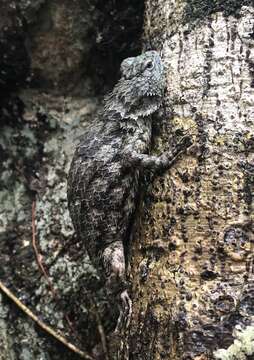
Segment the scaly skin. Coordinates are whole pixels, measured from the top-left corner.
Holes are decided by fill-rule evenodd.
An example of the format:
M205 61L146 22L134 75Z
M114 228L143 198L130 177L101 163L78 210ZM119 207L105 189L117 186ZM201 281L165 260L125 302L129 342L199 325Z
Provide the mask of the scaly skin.
M167 153L158 157L148 155L151 143L151 114L158 109L162 101L165 85L162 61L156 51L149 51L134 58L127 58L122 62L121 69L122 76L112 91L105 99L104 110L98 119L103 122L102 126L92 128L83 137L75 152L70 169L68 181L68 201L71 217L78 236L84 243L93 264L106 279L108 293L118 298L120 309L117 330L124 320L129 322L131 311L131 301L127 292L125 277L125 256L124 251L129 239L133 216L136 206L140 175L144 168L158 169L169 168L176 155L180 153L182 145L175 150L175 153Z

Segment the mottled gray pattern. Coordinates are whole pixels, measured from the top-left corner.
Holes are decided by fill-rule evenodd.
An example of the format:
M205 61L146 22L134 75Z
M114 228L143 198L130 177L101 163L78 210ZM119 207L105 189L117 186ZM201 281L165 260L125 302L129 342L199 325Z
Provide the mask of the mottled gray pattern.
M103 273L107 278L108 291L118 294L125 312L129 313L131 304L125 288L125 265L124 246L128 240L132 217L135 210L139 184L140 173L144 167L158 168L169 166L173 154L165 154L159 157L148 155L151 142L151 115L160 106L164 92L165 84L162 61L156 51L149 51L139 56L125 59L121 65L121 78L112 91L105 99L104 111L99 116L98 121L102 121L104 125L92 128L83 137L75 152L70 169L68 181L68 200L71 217L78 236L85 244L92 261L97 269L102 269Z

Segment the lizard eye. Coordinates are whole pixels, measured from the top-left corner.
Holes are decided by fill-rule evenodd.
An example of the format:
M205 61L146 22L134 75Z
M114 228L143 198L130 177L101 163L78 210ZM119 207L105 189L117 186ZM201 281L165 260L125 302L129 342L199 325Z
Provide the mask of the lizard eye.
M146 67L146 68L151 70L152 69L154 65L152 61L151 60L147 62Z

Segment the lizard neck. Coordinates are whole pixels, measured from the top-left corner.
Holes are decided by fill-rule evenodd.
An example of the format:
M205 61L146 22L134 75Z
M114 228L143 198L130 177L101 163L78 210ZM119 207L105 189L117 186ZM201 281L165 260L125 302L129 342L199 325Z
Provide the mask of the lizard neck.
M160 107L162 100L162 96L156 95L151 96L133 97L127 97L120 93L122 95L120 96L115 87L112 92L105 99L103 115L104 125L109 132L114 131L118 129L123 133L138 136L138 134L149 133L151 132L151 115Z
M150 115L154 112L160 107L162 100L163 92L158 90L157 92L153 93L143 93L140 88L138 92L133 83L133 79L128 81L126 80L121 80L117 83L112 92L107 95L104 99L104 115L105 117L113 120L130 119L136 120L141 117L146 117Z
M105 118L112 120L121 121L126 121L126 122L134 120L135 121L140 122L139 118L147 118L159 108L161 104L161 97L152 96L154 97L144 97L136 100L129 103L125 103L122 98L115 98L113 102L112 99L105 102L104 110L104 114Z

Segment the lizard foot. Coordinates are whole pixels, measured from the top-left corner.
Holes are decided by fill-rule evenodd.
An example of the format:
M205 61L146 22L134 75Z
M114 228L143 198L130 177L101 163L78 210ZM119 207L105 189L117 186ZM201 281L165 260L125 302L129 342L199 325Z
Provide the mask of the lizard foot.
M103 266L107 280L106 283L106 287L108 295L112 298L112 297L116 296L116 298L120 314L119 315L115 331L113 332L116 334L120 333L128 328L132 312L132 303L126 288L127 286L125 275L125 264L124 251L122 242L118 241L109 245L104 251L102 257Z
M129 326L131 318L132 312L132 302L128 294L127 290L125 290L119 294L119 308L120 312L115 330L114 332L116 333L120 333L123 329L127 329Z

